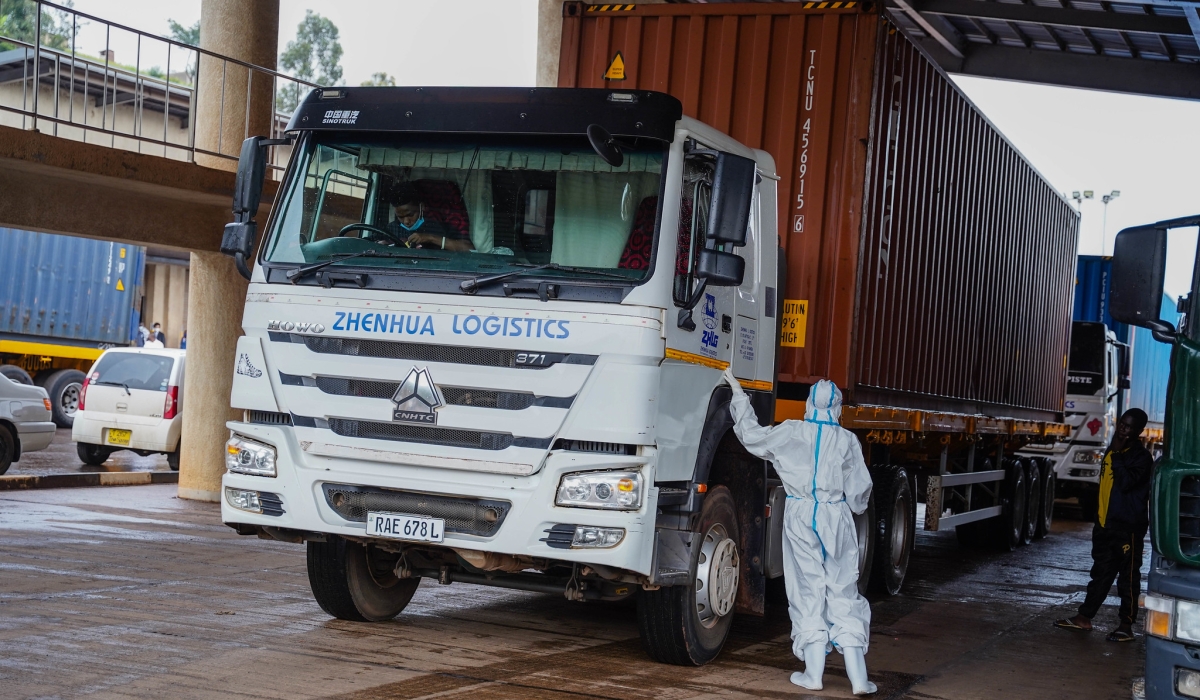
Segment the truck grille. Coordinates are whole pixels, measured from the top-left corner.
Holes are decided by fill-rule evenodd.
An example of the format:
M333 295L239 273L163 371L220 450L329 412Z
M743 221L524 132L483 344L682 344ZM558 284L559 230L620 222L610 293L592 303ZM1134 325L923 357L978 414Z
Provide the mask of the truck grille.
M515 437L511 434L450 428L429 427L397 423L341 419L329 419L329 428L340 436L442 445L487 450L504 450L511 446L546 449L550 445L551 439Z
M456 387L439 387L447 405L452 405L482 407L509 410L521 410L536 405L545 405L546 401L529 393L497 391ZM399 386L399 382L327 377L316 377L315 386L325 393L335 395L390 399L394 396ZM551 401L560 403L566 401L569 408L571 398L544 397Z
M442 363L514 368L541 369L557 363L584 365L594 365L597 355L577 354L544 354L547 359L544 363L517 365L516 358L518 354L527 355L524 351L365 339L316 336L291 333L269 332L269 339L274 342L303 343L310 351L318 353Z
M327 504L344 519L354 522L365 522L369 511L388 512L432 517L444 519L446 531L487 537L496 534L511 507L511 503L504 501L433 495L405 491L325 483L322 487Z
M1179 526L1179 544L1181 552L1187 556L1200 556L1200 477L1194 476L1186 476L1180 481Z

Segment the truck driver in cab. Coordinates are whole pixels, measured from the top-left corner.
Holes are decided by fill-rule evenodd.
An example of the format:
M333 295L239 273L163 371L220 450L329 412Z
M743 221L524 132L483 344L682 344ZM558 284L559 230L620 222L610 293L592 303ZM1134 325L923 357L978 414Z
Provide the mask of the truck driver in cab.
M438 220L426 217L425 207L416 188L408 183L401 183L392 188L389 199L395 215L394 220L388 223L387 229L395 238L411 248L438 249L465 252L475 250L469 237L446 226Z

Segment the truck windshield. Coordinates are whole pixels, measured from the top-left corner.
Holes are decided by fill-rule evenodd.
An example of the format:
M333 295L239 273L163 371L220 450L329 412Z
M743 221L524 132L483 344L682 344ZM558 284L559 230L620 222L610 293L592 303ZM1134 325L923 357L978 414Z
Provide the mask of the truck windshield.
M1092 374L1103 377L1106 354L1106 328L1104 324L1088 322L1073 322L1069 360L1068 364L1069 372L1075 374Z
M596 155L584 137L479 136L453 142L409 135L370 139L320 133L308 139L279 198L264 261L288 266L334 260L368 250L401 252L405 255L368 255L336 262L334 267L370 268L373 272L418 275L483 276L557 263L536 274L611 284L642 281L650 267L665 150L661 142L644 139L626 145L624 161L620 167L609 166Z

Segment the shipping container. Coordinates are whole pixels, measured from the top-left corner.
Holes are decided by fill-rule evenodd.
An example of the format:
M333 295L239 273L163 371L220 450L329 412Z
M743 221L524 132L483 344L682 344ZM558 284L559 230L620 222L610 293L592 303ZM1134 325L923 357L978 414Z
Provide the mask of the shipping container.
M1113 321L1109 309L1111 294L1111 257L1080 255L1077 260L1076 284L1075 286L1073 320L1104 324L1116 334L1118 342L1129 343L1129 325Z
M137 326L137 303L140 299L145 249L133 245L12 229L0 228L0 338L11 340L48 341L91 345L126 345L133 339Z
M942 72L929 61L871 5L851 2L684 5L565 5L559 86L660 90L680 98L685 113L775 157L779 177L780 243L786 252L787 278L784 297L807 309L804 347L785 347L779 359L779 399L804 399L809 383L827 377L846 389L848 403L1034 419L1062 418L1079 215Z
M17 382L41 384L50 395L55 423L64 428L72 426L82 390L84 372L105 348L131 344L138 329L146 249L138 246L67 236L0 228L0 373Z

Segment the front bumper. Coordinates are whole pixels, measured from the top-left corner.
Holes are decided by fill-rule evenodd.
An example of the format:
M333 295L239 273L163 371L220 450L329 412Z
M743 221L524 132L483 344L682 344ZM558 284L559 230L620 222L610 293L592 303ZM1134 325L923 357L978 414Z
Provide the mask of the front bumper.
M1176 693L1176 670L1182 668L1200 672L1200 647L1188 645L1147 635L1146 642L1145 679L1146 699L1151 700L1187 700L1187 696L1182 696Z
M51 444L55 435L56 425L52 422L25 422L16 424L22 453L43 450Z
M657 492L653 485L653 456L626 456L572 452L551 452L539 471L527 477L321 456L305 452L291 427L230 422L226 425L235 432L277 448L276 477L260 477L226 472L222 486L278 494L283 513L277 515L257 514L233 508L223 494L221 501L222 519L227 524L245 524L358 537L365 537L365 524L344 519L326 502L322 484L329 483L401 490L420 493L507 501L512 505L498 531L490 537L448 532L441 546L588 564L599 564L647 575L651 573ZM566 472L624 468L640 466L647 488L640 511L608 511L554 506L554 500L561 476ZM610 549L567 549L552 547L545 541L549 530L559 524L625 528L625 539Z

